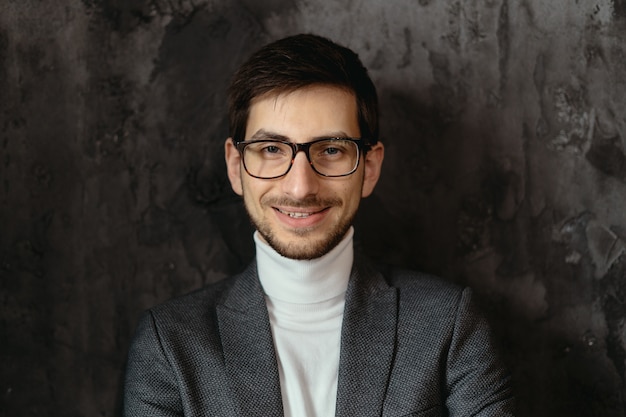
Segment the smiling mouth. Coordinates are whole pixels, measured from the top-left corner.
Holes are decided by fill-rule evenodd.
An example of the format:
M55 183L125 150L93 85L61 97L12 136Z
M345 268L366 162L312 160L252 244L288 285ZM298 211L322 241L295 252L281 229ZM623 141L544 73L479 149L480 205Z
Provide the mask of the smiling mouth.
M325 210L326 209L318 210L320 211L308 212L294 212L283 210L279 208L275 208L277 211L292 218L307 218L312 215L319 213Z

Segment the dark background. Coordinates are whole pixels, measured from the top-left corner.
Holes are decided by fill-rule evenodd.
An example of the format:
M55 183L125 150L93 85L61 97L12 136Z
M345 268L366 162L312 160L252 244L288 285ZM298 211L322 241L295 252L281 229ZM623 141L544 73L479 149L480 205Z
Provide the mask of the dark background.
M625 416L626 401L626 4L625 0L347 0L325 1L289 0L0 0L0 415L5 416L111 416L117 414L126 350L139 314L145 308L238 271L254 255L250 228L240 201L229 189L221 150L226 136L225 90L232 71L255 49L273 39L303 31L326 35L358 52L379 88L382 111L382 132L387 151L383 175L375 195L364 201L357 225L358 244L374 258L425 270L474 287L498 334L515 378L521 416Z

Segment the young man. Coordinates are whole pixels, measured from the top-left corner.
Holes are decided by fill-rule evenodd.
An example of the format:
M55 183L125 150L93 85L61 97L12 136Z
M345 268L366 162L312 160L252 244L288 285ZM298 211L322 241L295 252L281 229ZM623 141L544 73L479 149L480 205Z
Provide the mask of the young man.
M388 268L378 269L352 249L352 223L361 198L371 194L380 174L385 149L378 139L378 112L375 88L355 53L324 38L312 35L297 35L267 45L249 59L236 74L230 90L231 137L224 143L228 174L233 190L242 197L255 230L256 258L244 273L151 309L141 319L129 353L124 406L126 416L384 416L513 416L508 375L497 358L486 322L474 311L470 292L419 273Z

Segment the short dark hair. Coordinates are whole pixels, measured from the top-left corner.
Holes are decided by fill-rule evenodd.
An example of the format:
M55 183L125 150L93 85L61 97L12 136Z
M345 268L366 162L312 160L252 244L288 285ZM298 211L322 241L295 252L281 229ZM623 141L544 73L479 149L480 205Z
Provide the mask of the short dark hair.
M356 98L360 131L361 137L368 140L369 145L377 142L379 133L378 112L378 100L375 87L357 54L345 47L339 45L326 38L310 34L301 34L284 38L264 46L249 58L234 75L229 90L229 110L230 134L235 142L244 141L251 100L269 93L287 93L313 85L327 85L342 88L354 94Z

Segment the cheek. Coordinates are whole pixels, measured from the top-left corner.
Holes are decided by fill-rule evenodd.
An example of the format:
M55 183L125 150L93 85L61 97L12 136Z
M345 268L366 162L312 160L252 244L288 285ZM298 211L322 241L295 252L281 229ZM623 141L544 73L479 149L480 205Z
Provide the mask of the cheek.
M231 179L231 186L234 192L240 196L243 196L243 188L242 183L240 179Z
M363 198L368 197L373 191L375 187L376 183L376 181L372 181L371 179L364 176L363 180L361 183L360 195L362 199Z
M350 183L342 190L340 195L344 196L344 204L346 209L354 210L358 207L361 197L363 191L362 184L362 179L359 178L355 181Z
M262 206L260 202L262 198L266 191L262 184L257 183L253 179L249 178L242 180L242 195L244 199L246 206L250 208Z

